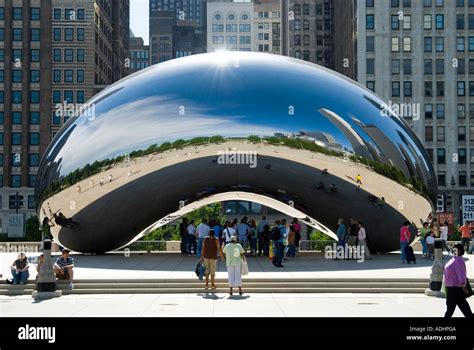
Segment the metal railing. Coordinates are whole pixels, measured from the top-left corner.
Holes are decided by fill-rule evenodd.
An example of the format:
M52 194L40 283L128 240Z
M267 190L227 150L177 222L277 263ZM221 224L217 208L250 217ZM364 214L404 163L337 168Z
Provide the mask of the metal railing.
M335 242L337 245L337 241L331 240L332 241L326 240L301 240L299 243L299 251L302 252L309 251L307 252L318 251L325 251L325 250L327 246L332 246Z
M0 242L0 253L11 253L13 252L18 253L22 252L26 253L39 252L42 250L42 242Z
M175 251L175 249L169 249L172 243L177 244L181 242L175 241L136 241L116 251L123 252L127 251L134 252L148 252L148 253L152 252L171 251Z

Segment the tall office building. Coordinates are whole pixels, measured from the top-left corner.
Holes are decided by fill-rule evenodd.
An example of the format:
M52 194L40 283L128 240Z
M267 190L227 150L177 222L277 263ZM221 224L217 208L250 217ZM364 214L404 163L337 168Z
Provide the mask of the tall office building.
M107 86L127 75L127 66L129 34L129 0L52 0L52 112L52 121L51 136L53 136L72 114L97 93Z
M254 16L254 4L251 2L207 2L207 51L212 52L220 50L235 51L254 51L259 46L253 42L259 39L255 37L253 14ZM268 43L269 37L266 38Z
M424 144L433 161L438 178L439 194L438 211L455 212L458 219L462 220L460 212L462 194L474 194L474 0L426 0L420 1L400 0L382 1L366 0L357 2L358 25L357 30L357 74L359 82L375 92L384 99L405 118Z
M277 54L281 54L281 15L280 0L255 0L254 5L253 27L255 36L253 42L253 51L274 53Z
M31 215L35 210L34 189L39 161L49 142L51 107L49 103L51 96L51 1L45 0L0 0L0 187L0 225L2 232L12 234L21 234L21 220L15 217L15 213Z
M287 20L288 22L282 25L285 44L289 45L283 53L289 56L301 59L322 65L329 68L334 69L334 44L333 35L334 27L333 22L335 14L334 11L334 5L332 0L282 0L282 14L288 9L288 16L282 16L282 21Z
M146 68L150 66L150 50L149 45L145 45L143 38L139 37L135 37L132 32L130 32L129 47L129 74L134 73L142 69Z
M153 64L180 57L206 52L206 47L205 12L203 0L150 0L149 15L149 27L151 64Z

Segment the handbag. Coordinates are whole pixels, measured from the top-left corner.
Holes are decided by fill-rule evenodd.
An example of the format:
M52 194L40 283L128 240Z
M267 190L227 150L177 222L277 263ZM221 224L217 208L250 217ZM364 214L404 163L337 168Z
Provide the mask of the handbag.
M249 274L249 271L247 262L245 258L245 257L241 259L241 275L243 275L244 276Z
M203 280L203 279L205 272L206 269L204 265L201 261L199 261L196 267L195 272L197 277L201 280Z
M472 296L473 294L473 292L470 284L468 279L466 277L466 284L463 290L464 290L465 295L466 299Z

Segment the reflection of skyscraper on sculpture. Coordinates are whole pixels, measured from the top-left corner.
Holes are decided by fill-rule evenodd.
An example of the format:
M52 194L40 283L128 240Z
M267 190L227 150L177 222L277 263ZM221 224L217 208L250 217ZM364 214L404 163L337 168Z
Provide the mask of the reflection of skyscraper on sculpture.
M323 108L318 111L329 121L342 133L343 133L346 139L351 145L355 154L369 159L373 158L366 143L364 141L348 122L341 117L335 113L329 110Z

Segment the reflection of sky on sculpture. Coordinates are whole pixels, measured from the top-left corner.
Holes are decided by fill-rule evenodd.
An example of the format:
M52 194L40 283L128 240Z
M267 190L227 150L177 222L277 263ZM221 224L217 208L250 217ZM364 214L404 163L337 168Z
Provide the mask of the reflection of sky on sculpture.
M367 124L374 124L395 143L402 143L397 131L408 137L404 125L381 115L380 110L365 99L364 94L379 103L384 103L365 88L331 71L302 61L276 55L265 55L253 53L222 53L217 54L199 55L169 61L152 67L118 83L92 99L101 101L96 104L96 118L91 121L81 117L76 121L77 127L70 136L68 142L56 159L63 158L64 173L93 161L118 156L126 152L146 148L151 144L203 136L246 137L250 135L271 136L276 132L289 133L323 131L332 135L336 141L349 149L353 149L341 132L317 111L321 108L327 108L343 118L369 143L373 143L369 136L351 120L350 113ZM120 88L116 93L101 100L102 96ZM185 116L179 115L179 106L185 107ZM288 115L289 106L293 106L295 115ZM81 146L81 152L76 151Z

